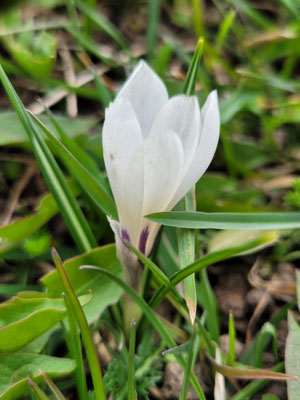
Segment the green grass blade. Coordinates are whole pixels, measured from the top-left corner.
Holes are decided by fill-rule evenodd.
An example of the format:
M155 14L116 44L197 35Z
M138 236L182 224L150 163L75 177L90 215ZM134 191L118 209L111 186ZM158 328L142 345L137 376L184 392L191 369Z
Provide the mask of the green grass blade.
M194 326L192 336L190 340L186 367L184 377L182 388L182 391L180 396L180 400L186 400L189 386L190 377L191 371L192 373L194 354L194 344L197 332L197 326Z
M203 308L207 313L207 319L206 323L212 338L218 345L220 341L219 316L217 303L214 292L210 284L206 268L199 270L200 279L200 283L197 287L198 291L198 295L199 301Z
M147 218L162 225L181 228L198 229L247 229L261 230L284 229L293 229L300 228L300 212L280 212L244 213L215 213L193 212L167 212L155 213L147 215Z
M234 317L231 311L229 314L229 329L228 327L229 335L229 345L228 364L231 366L233 366L235 361L235 350L236 332L234 322Z
M148 3L148 15L149 17L147 31L146 45L147 49L147 54L151 57L154 52L154 50L157 38L157 27L159 19L160 13L160 0L149 0Z
M89 226L61 171L53 156L37 130L33 124L25 110L23 105L5 73L0 65L0 78L7 93L30 140L34 153L46 182L56 201L78 248L82 251L87 251L94 247L96 247L97 243Z
M99 97L99 98L102 103L104 108L108 107L110 102L113 100L113 97L111 93L102 81L95 71L92 71L94 75L95 84Z
M179 263L181 269L192 263L195 259L195 232L188 229L178 229L177 233L178 235L178 241ZM194 94L203 48L203 39L199 39L190 65L184 85L183 91L188 97ZM192 324L194 324L197 310L197 301L195 281L195 275L191 275L184 280L185 299L189 310L189 313ZM195 211L195 194L193 188L179 203L176 208L177 210Z
M63 160L74 176L78 181L84 190L91 198L98 207L107 214L111 216L115 219L117 218L117 213L115 205L111 197L106 191L94 178L85 168L73 155L48 129L37 117L30 113L30 114L56 147Z
M76 28L70 26L66 28L68 29L67 30L74 38L78 43L84 49L95 56L101 61L108 66L112 67L116 65L115 61L112 59L107 57L102 54L100 46L88 35L84 32L80 31Z
M27 381L31 388L34 394L38 400L50 400L50 399L40 388L31 378L27 378Z
M131 323L130 341L129 346L129 359L128 380L128 400L134 400L138 397L136 397L135 386L135 353L136 331L136 324L134 320Z
M95 25L103 31L109 36L123 49L128 49L128 46L121 33L106 17L96 10L96 8L89 5L85 2L78 0L75 1L77 7L92 21L93 21Z
M61 125L57 119L50 110L45 106L44 109L51 122L59 135L60 139L62 143L74 156L85 168L93 177L99 176L100 171L95 161L79 146L75 140L68 136Z
M193 17L194 29L195 33L198 38L204 35L204 26L203 22L204 10L203 0L192 0L193 13Z
M198 41L192 60L185 80L183 91L186 95L190 96L194 93L198 74L199 72L199 67L202 55L204 40L205 39L201 38Z
M235 19L236 13L235 11L231 10L225 15L225 16L221 24L220 25L216 38L216 47L218 52L220 51L224 44L227 38L229 32L233 25Z
M262 379L260 380L255 380L250 383L242 388L240 391L231 397L230 400L245 400L250 398L256 393L270 383L270 380L266 379ZM279 363L274 367L271 370L275 372L280 372L284 370L284 363L283 361Z
M53 394L54 398L57 400L66 400L66 399L63 395L58 388L50 378L43 372L42 375L42 377L47 384Z
M154 327L160 335L163 341L171 348L176 346L175 341L170 337L162 323L150 306L146 303L144 299L141 297L130 287L122 280L113 274L109 271L102 268L91 266L82 266L81 269L92 269L98 271L103 274L109 277L117 283L131 298L141 309L150 322ZM191 382L198 395L200 399L204 400L205 396L201 387L197 379L193 373L191 373ZM177 356L176 359L181 366L185 371L186 365L182 357Z
M70 302L68 297L64 294L63 296L65 301L67 312L70 331L70 344L68 340L67 343L71 351L72 358L76 361L76 368L74 373L75 375L75 381L77 389L79 400L88 400L88 392L85 372L83 359L82 354L81 342L77 325L76 320L71 307Z
M84 313L77 296L74 291L61 259L54 248L52 250L52 254L65 294L68 299L71 309L76 319L76 321L79 327L83 343L85 347L87 357L89 365L93 383L95 396L95 400L106 400L106 397L103 384L101 369L97 353L88 324L87 320Z
M177 229L178 239L179 264L181 269L189 265L194 262L195 258L195 231L188 229ZM197 299L195 281L195 276L194 274L184 279L184 284L185 298L189 313L192 324L194 324L197 308ZM180 207L189 211L194 210L194 190L191 190L185 197L184 199L180 201L176 208L180 210Z

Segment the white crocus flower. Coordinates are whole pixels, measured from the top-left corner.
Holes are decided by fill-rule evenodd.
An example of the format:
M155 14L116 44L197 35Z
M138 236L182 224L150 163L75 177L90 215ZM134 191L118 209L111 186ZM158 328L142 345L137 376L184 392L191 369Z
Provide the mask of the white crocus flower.
M110 220L112 228L115 232L118 254L124 266L129 283L136 287L138 265L136 257L124 246L123 242L127 241L148 256L151 252L160 226L143 217L151 213L171 210L176 204L193 186L207 169L213 157L218 143L220 123L216 90L210 93L204 106L200 112L197 96L178 95L169 99L166 87L160 78L145 62L141 60L106 111L103 129L103 144L104 158L108 177L117 206L120 222Z

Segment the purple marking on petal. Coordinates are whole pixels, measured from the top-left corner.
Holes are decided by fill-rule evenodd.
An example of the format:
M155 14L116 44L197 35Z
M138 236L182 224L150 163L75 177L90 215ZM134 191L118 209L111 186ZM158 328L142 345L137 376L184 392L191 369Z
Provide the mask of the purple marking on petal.
M121 239L123 242L127 242L130 243L130 237L127 231L125 230L127 229L122 228L121 233Z
M146 244L149 234L149 227L147 226L141 233L139 243L139 249L144 255L145 253L146 248Z

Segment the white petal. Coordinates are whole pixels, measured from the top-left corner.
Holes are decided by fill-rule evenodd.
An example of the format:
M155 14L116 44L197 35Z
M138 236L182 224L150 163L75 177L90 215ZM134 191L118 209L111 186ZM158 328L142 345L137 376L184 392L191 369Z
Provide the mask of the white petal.
M155 119L151 132L155 132L169 130L176 132L181 139L184 153L184 165L183 174L186 173L190 166L199 142L200 132L200 110L197 97L194 96L190 97L183 95L179 95L170 99L163 107Z
M177 134L171 131L161 131L156 134L151 134L145 141L145 165L144 174L145 178L144 201L142 215L146 215L153 212L165 211L176 191L182 175L183 162L184 158L183 150L181 142ZM145 219L143 229L149 226L149 235L146 247L146 255L151 249L159 228L157 224L151 223Z
M219 114L217 92L213 91L209 95L205 104L201 112L202 131L198 147L191 165L178 190L171 202L169 207L173 208L176 203L187 193L200 178L206 170L211 162L215 152L219 138L220 126L220 118Z
M103 147L105 164L107 173L116 203L121 224L126 229L132 244L136 246L140 222L143 202L144 180L143 139L140 128L133 109L130 103L124 99L120 99L113 103L106 112L105 121L103 127Z
M125 98L131 103L141 127L142 133L144 137L147 137L151 129L151 127L156 116L162 107L168 100L168 94L165 85L159 77L144 61L140 61L128 79L122 87L116 98L116 99Z

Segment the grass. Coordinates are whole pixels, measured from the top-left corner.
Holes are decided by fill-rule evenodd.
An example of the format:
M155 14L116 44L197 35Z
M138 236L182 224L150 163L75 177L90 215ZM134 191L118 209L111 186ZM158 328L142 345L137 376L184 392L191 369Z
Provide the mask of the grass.
M0 398L78 398L155 399L158 394L164 399L168 399L168 386L177 376L170 376L175 360L182 367L182 377L172 397L185 400L192 385L199 399L221 400L220 393L226 392L226 399L264 398L296 400L300 389L291 375L300 376L298 352L299 328L289 309L297 317L296 299L300 291L295 269L299 258L299 212L300 206L298 125L300 121L299 66L300 5L298 1L279 0L256 3L245 0L202 2L183 0L142 2L134 0L119 2L32 0L24 4L16 2L9 9L4 2L0 23L1 69L0 77L7 94L1 93L0 128L1 145L0 152L0 221L6 221L6 226L0 226L0 295L0 342L21 353L24 361L21 366L18 352L0 352L0 365L11 370L0 384ZM202 106L210 90L218 90L221 119L221 137L213 163L194 189L175 212L154 214L148 217L164 225L150 260L132 245L127 246L145 265L140 294L127 285L113 245L114 238L105 215L118 217L104 166L101 132L106 108L140 58L147 60L164 81L171 96L182 93L195 94ZM29 113L37 96L52 109L42 119ZM49 275L44 274L54 266L50 246L55 246L65 263ZM25 182L23 166L37 162L30 183ZM124 314L138 317L130 327L124 325ZM92 378L93 388L88 387L83 372ZM11 211L6 204L12 197L15 205ZM12 103L16 113L6 117ZM232 280L237 283L232 292L228 291ZM66 304L60 295L68 290ZM202 381L196 377L200 368ZM36 315L44 316L41 324ZM50 379L43 377L41 367ZM159 306L164 318L155 309ZM246 376L251 382L238 379ZM58 275L63 277L63 288Z

